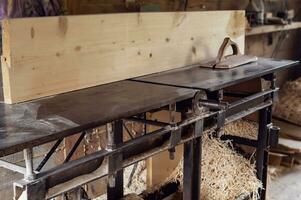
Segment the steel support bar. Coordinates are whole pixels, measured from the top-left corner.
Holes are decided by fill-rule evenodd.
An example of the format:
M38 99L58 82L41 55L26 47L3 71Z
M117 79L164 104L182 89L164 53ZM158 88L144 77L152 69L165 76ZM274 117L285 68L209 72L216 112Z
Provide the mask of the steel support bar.
M118 153L116 153L109 157L109 182L107 188L107 199L109 200L113 200L122 198L124 193L123 188L123 172L122 163L123 161L122 154L117 152ZM114 122L113 129L110 134L109 132L107 136L111 137L109 141L111 142L110 147L110 148L115 149L123 143L123 121L121 120L117 120L119 121Z
M156 121L144 119L140 119L135 117L129 117L131 118L127 118L126 120L135 122L144 123L148 125L156 126L159 127L163 127L169 125L168 123L167 123Z
M199 119L201 120L196 121L194 125L194 130L193 132L194 140L189 141L184 144L184 155L183 178L183 199L188 200L200 200L200 194L201 188L200 190L201 182L200 184L201 174L201 159L202 151L201 153L202 143L202 136L204 128L203 129L204 123L204 119ZM185 117L185 115L182 116ZM186 131L188 130L183 130Z
M69 162L72 157L80 144L84 138L86 134L86 131L83 131L78 139L68 154L64 162L64 163Z
M258 106L261 103L270 101L272 104L272 97L274 93L278 91L278 88L274 88L276 89L271 89L261 92L256 93L252 95L238 100L230 104L226 112L226 116L233 115L237 113L242 112L249 108Z
M26 168L23 167L9 162L2 160L0 160L0 166L6 169L8 169L12 171L20 173L24 175L26 174Z
M230 104L229 106L229 110L230 109L237 107L238 107L254 100L264 97L268 95L272 95L273 93L278 91L280 89L276 88L275 89L271 89L261 92L256 93L252 95L236 101L235 102Z
M201 137L188 142L184 144L184 169L183 175L184 173L183 179L184 177L183 184L183 199L188 200L200 200L200 175L201 149Z
M28 148L23 150L25 163L26 171L25 177L23 177L27 180L34 180L35 178L35 174L33 168L33 152L32 148Z
M269 101L262 103L261 103L254 107L249 108L243 111L236 114L230 115L232 116L227 116L225 120L225 124L228 124L232 122L242 118L251 114L255 112L268 107L272 105L273 103L273 102L269 100Z
M37 168L36 167L36 171L41 171L42 169L53 154L56 150L63 140L63 138L56 141L56 142L50 150L45 157L41 162Z

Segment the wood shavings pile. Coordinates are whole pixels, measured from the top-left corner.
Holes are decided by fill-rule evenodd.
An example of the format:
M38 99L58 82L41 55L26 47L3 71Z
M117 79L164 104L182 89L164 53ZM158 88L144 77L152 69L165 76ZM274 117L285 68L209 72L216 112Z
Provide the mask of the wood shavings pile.
M224 134L236 136L257 140L258 130L258 123L252 121L239 119L241 120L239 120L235 121L228 124L222 129L224 133Z
M125 194L137 193L139 194L146 190L146 165L145 161L141 161L136 164L137 165L132 165L126 168L125 168L124 172L125 190Z
M253 200L257 199L258 195L258 188L262 187L261 182L257 179L255 167L246 159L234 151L229 146L230 143L214 138L210 138L208 134L203 135L202 158L201 164L202 164L201 172L202 176L201 181L201 194L203 200L232 200L247 194L253 193ZM180 181L182 184L183 176L182 172L183 170L183 161L181 161L179 165L167 181Z
M274 116L281 118L296 124L301 125L301 78L291 82L287 82L284 86L279 93L279 102L275 103L274 108Z

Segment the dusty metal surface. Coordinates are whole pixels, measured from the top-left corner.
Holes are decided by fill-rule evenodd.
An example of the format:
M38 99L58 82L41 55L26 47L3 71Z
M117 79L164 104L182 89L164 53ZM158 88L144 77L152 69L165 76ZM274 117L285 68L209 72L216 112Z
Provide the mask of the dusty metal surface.
M136 78L132 80L143 82L165 85L205 90L212 91L217 90L245 81L271 73L298 64L298 62L289 60L278 60L261 58L256 62L248 64L238 67L224 70L218 69L212 70L214 69L204 68L197 66L186 67L175 70L171 70L163 73L159 73Z
M68 93L25 103L9 105L0 102L0 157L20 151L26 148L35 146L77 133L86 129L93 128L118 119L128 117L182 100L193 97L196 91L181 88L162 86L131 81L123 81Z

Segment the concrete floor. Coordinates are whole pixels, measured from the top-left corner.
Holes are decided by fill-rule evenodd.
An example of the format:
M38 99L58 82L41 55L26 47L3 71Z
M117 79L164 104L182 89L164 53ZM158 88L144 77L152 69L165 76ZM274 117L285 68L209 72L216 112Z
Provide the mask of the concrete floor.
M298 166L294 168L285 172L278 177L274 180L273 180L269 183L268 192L268 200L301 200L301 166Z

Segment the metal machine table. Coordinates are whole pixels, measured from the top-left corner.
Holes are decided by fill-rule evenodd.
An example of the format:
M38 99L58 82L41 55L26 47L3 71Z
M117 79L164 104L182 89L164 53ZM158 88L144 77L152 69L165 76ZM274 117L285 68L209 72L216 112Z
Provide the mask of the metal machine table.
M218 129L225 124L259 110L260 116L259 132L257 141L247 141L242 138L231 138L231 139L257 148L257 160L256 165L259 179L266 185L267 153L273 127L271 123L271 107L274 95L277 91L275 84L275 72L297 64L299 62L284 60L261 59L256 63L249 64L229 70L218 70L206 69L195 66L185 67L178 69L137 78L85 89L28 102L12 105L0 104L0 157L23 151L26 165L26 169L0 159L0 165L10 169L24 174L24 179L15 184L15 195L19 195L19 190L25 190L29 200L45 198L50 198L86 183L105 176L109 175L108 196L109 200L123 197L123 179L122 169L127 166L160 152L168 150L172 153L176 145L184 144L184 199L191 200L196 200L200 198L200 168L199 164L201 157L201 139L203 130L210 126L205 123L205 119L210 119L214 127ZM108 148L91 154L73 161L69 160L87 131L102 125L107 125ZM272 84L269 90L241 97L237 101L226 104L223 101L224 88L256 78L264 78ZM64 163L50 170L40 171L63 139L80 131L82 134ZM133 120L161 127L159 130L128 141L123 141L123 120ZM176 112L182 112L182 121L178 123L173 122L165 123L138 118L137 115L154 110L168 109L172 115ZM32 148L53 141L57 141L37 169L33 169ZM78 185L63 189L59 186L77 177L83 177ZM108 159L106 173L88 176L99 168L104 159ZM208 113L199 113L194 110L195 105L208 108ZM203 92L207 93L208 99L197 98ZM264 189L261 193L261 200L265 199ZM193 130L191 134L188 130Z

